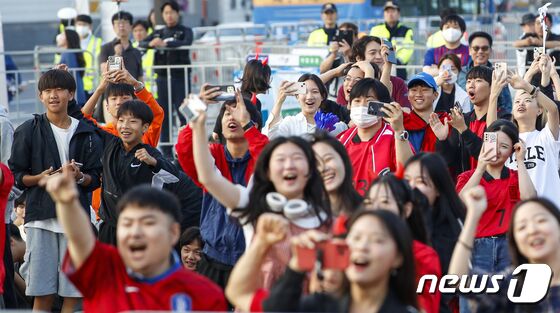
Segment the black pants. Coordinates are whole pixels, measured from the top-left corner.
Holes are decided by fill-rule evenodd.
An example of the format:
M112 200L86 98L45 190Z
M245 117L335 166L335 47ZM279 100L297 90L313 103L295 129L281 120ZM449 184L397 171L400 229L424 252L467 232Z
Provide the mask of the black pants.
M168 81L166 76L156 78L158 94L158 102L165 112L164 122L163 122L160 140L161 143L167 143L172 142L170 134L173 128L168 126L170 117L173 125L174 124L173 113L177 113L180 120L180 126L187 124L184 116L178 112L178 109L185 97L186 84L188 84L188 78L186 83L185 78L171 78L171 95L169 98L168 87ZM172 145L164 145L162 148L162 152L164 156L169 158L173 157L172 152ZM171 112L170 107L169 100L171 100Z
M219 262L208 257L203 253L197 267L197 272L202 275L210 279L224 290L225 290L230 275L233 268L233 266L227 265ZM228 302L228 309L232 311L233 306Z
M106 222L102 222L100 225L98 238L101 242L109 244L116 246L116 227Z
M3 308L12 309L18 309L18 304L16 294L14 279L14 263L13 258L11 252L10 233L9 224L5 224L6 231L3 263L4 261L5 277L3 288L4 292L2 296L5 307Z

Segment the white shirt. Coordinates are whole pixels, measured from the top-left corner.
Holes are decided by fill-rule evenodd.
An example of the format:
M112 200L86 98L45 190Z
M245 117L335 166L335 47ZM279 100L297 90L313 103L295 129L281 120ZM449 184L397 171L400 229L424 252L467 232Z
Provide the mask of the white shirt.
M302 136L316 131L316 125L308 123L306 117L301 112L293 116L280 117L280 121L270 128L270 122L274 119L274 115L270 113L262 133L267 135L270 140L280 136ZM349 128L344 122L336 122L334 130L330 132L331 135L335 136Z
M467 113L471 111L472 111L472 106L469 99L468 95L464 89L460 87L457 83L455 83L454 98L454 103L458 101L460 103L463 113ZM443 91L441 86L439 86L438 89L438 96L434 102L433 103L433 109L435 110L436 107L441 96Z
M519 134L520 139L524 141L527 149L525 157L525 165L538 196L544 197L550 200L560 209L560 177L558 171L559 162L558 157L560 149L560 142L555 139L547 124L541 131L535 130L531 132L524 132ZM515 160L515 153L506 161L506 166L517 171L517 164Z

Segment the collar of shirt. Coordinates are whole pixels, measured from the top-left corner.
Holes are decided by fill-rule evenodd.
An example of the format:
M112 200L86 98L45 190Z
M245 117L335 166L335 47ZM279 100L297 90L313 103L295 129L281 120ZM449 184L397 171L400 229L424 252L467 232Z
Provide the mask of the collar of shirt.
M128 275L135 280L141 283L145 283L152 284L156 283L168 277L176 271L179 270L182 265L179 258L178 253L174 250L172 250L171 255L171 262L172 264L169 269L160 274L153 277L145 277L142 275L134 272L129 268L127 268Z
M230 163L241 163L245 162L249 160L250 156L249 150L246 151L245 155L241 158L234 158L228 150L226 146L224 146L225 153L227 162Z
M506 166L504 166L500 174L500 178L498 179L504 179L509 178L510 175L509 170ZM483 179L487 181L488 182L493 181L494 179L486 170L483 175Z

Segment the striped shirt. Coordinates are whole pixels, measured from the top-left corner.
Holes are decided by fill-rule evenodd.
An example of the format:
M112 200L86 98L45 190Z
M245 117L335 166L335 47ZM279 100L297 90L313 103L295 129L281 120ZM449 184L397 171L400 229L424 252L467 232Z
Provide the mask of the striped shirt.
M445 45L435 48L428 49L425 54L424 59L424 66L429 66L438 64L441 57L448 53L452 53L457 55L461 61L461 66L465 66L468 64L470 56L469 54L469 50L468 46L461 44L460 46L454 49L448 49Z

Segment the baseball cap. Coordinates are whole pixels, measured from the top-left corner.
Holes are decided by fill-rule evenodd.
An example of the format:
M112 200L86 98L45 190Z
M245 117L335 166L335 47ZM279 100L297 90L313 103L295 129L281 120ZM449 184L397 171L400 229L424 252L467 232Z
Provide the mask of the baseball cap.
M535 15L531 13L527 13L522 16L522 19L520 25L522 26L528 24L534 23L536 16Z
M422 73L417 74L411 78L407 85L409 88L417 82L422 82L437 91L438 87L435 80L433 76L425 72L420 72Z
M326 3L322 6L321 11L321 13L326 13L328 11L335 12L335 13L337 12L337 8L336 8L335 4L331 3Z
M384 6L384 10L391 8L395 9L400 10L400 8L398 3L399 2L395 0L386 1L386 2Z

